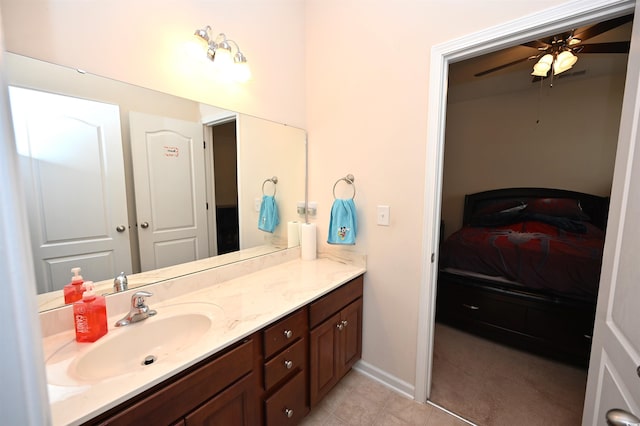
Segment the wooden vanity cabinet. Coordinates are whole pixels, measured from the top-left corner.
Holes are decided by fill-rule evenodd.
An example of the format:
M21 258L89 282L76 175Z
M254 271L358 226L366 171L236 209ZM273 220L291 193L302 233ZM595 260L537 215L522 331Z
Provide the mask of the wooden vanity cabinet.
M111 410L93 419L85 424L94 425L129 425L133 424L174 425L240 425L251 426L260 423L258 395L259 383L254 372L255 349L261 340L261 336L256 335L207 360L206 360Z
M257 332L244 340L173 377L89 421L86 425L130 425L134 424L179 426L214 425L250 426L263 424L268 426L295 425L331 390L362 355L362 309L363 277L359 276L337 289Z
M310 363L309 367L310 379L310 403L311 409L330 391L361 357L362 351L362 313L363 277L360 276L313 303L309 306L310 324L311 329L309 338L310 354Z
M264 381L264 425L296 425L309 412L308 391L308 308L304 307L265 329L263 333L264 351L263 377Z

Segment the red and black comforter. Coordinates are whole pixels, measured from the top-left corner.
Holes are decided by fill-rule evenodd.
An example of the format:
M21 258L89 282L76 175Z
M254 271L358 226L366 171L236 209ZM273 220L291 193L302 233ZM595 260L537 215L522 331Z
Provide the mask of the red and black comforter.
M503 223L482 223L464 227L453 234L442 244L441 267L470 271L494 277L502 277L526 287L543 290L556 294L570 295L593 300L597 296L604 241L604 232L590 223L581 221L547 220L541 216L530 215L526 216L521 215L515 222L513 217Z

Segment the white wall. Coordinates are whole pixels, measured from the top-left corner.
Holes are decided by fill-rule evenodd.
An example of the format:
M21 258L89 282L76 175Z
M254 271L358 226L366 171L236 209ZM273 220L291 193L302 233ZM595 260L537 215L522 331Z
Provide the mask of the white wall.
M304 0L155 0L117 1L0 0L6 38L5 47L9 51L84 70L115 79L237 111L304 128L305 113L304 92ZM238 43L248 59L254 78L246 83L223 81L216 76L213 65L206 57L203 48L193 34L195 29L210 25L216 33L223 32Z
M624 72L585 78L577 77L556 80L552 88L546 83L542 86L535 84L522 91L459 101L448 105L442 195L442 218L446 224L445 237L461 227L465 194L506 187L550 187L577 191L604 196L610 196L625 78Z
M325 241L332 198L331 190L334 180L353 172L358 193L355 200L358 209L359 233L356 247L344 249L368 254L368 271L365 277L363 360L390 381L412 393L416 364L416 342L419 290L423 260L421 256L425 158L427 134L429 59L431 46L559 4L563 1L521 1L499 0L490 2L401 0L308 0L306 14L307 48L307 127L309 134L309 197L319 202L318 213L319 241ZM375 225L376 208L378 204L391 205L391 226L383 227Z

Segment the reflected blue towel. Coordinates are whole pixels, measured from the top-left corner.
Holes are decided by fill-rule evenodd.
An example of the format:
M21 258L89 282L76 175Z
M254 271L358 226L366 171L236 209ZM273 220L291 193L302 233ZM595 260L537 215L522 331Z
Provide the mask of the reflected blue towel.
M355 244L355 240L357 232L357 221L355 205L353 199L336 199L333 204L331 211L331 217L329 227L329 233L327 242L330 244Z
M273 233L276 227L279 223L279 218L278 211L274 196L263 195L260 210L259 217L258 228L263 231Z

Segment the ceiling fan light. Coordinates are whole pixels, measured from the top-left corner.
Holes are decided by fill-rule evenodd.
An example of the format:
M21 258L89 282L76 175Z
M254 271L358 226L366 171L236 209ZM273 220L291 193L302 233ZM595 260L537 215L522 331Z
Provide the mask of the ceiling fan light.
M535 65L534 66L533 71L530 75L542 77L546 77L549 70L549 67L543 67L537 64Z
M577 62L578 58L569 50L566 50L559 53L554 63L554 75L559 74L568 70Z
M540 58L538 62L534 65L532 74L530 75L542 77L546 77L549 70L553 61L553 55L547 54Z

